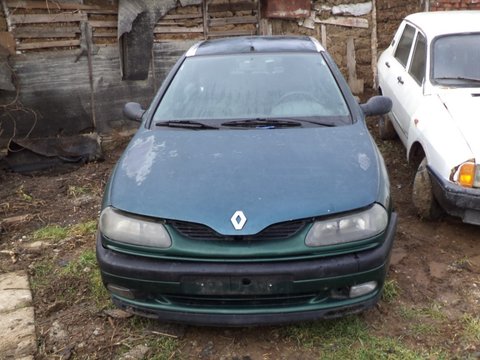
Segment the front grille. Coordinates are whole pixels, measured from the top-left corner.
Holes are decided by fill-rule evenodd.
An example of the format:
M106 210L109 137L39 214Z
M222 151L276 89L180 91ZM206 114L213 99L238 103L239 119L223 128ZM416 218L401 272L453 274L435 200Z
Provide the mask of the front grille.
M307 222L300 220L296 221L292 221L284 222L272 225L266 228L260 232L254 235L242 236L225 236L204 225L200 224L180 221L168 221L167 224L171 226L182 235L190 239L203 240L219 240L242 241L276 240L286 239L293 236L303 229Z
M297 295L290 294L286 295L237 296L233 297L223 296L208 296L166 295L156 299L156 302L174 304L184 306L207 307L217 306L222 307L233 307L244 306L253 307L292 306L305 304L320 300L319 294L299 294Z

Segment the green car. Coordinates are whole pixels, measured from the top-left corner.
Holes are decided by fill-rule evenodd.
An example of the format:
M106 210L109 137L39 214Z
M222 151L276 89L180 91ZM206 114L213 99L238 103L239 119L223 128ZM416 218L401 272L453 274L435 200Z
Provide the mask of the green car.
M315 39L307 37L240 37L200 42L187 51L173 68L147 110L134 103L128 103L123 110L127 117L142 123L115 168L105 191L97 238L97 256L104 284L118 307L138 315L181 323L222 326L242 326L302 321L342 316L364 310L374 305L380 297L388 267L397 221L390 195L388 178L384 162L365 125L365 116L383 114L391 110L391 101L384 97L374 97L364 104L358 104L332 59Z

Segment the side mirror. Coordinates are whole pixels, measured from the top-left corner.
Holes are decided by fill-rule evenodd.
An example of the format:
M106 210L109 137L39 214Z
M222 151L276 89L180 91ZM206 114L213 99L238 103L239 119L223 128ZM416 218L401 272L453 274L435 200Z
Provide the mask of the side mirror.
M361 104L360 106L366 116L382 115L386 114L391 111L392 107L392 100L385 96L374 96L368 100L365 104Z
M132 102L128 102L124 107L123 112L124 116L129 119L135 121L140 122L142 117L145 112L145 111L141 106L139 103Z

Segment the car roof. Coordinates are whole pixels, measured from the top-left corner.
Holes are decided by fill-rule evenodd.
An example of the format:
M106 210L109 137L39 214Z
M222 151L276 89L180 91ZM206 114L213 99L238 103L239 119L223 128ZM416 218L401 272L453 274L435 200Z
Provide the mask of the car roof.
M187 52L186 56L214 55L219 54L249 53L256 52L319 52L325 50L316 39L306 36L244 36L210 40L203 41L192 46Z
M421 29L427 37L431 39L438 36L449 34L480 32L480 11L472 10L461 10L459 11L440 11L416 13L410 15L405 18L407 21L412 23Z

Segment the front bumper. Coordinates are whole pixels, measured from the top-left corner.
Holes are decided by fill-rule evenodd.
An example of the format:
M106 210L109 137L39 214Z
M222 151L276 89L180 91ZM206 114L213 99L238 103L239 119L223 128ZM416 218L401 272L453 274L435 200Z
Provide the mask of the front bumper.
M427 167L432 183L432 188L435 198L444 210L450 215L462 218L463 222L478 225L480 225L480 189L465 188L450 182L441 177L435 170L430 167Z
M112 293L113 302L121 308L142 316L183 323L218 326L240 326L283 323L337 317L359 312L372 307L379 299L387 271L396 228L397 216L392 213L383 244L375 249L350 254L309 260L264 262L260 263L201 262L155 259L123 254L104 248L101 242L101 234L97 238L97 258L100 266L103 282L131 290L132 296L127 297ZM364 295L352 298L347 295L351 286L375 281L379 284L376 289Z

